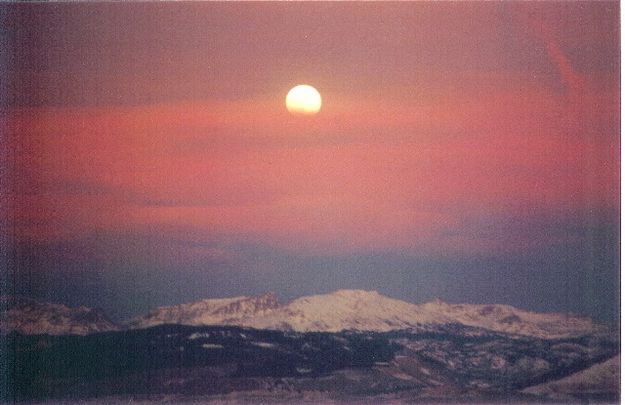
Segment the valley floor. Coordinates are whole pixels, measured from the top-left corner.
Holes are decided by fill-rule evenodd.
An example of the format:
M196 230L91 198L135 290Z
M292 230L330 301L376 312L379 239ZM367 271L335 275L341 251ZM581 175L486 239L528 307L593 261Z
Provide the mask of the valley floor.
M620 360L618 339L607 334L600 334L557 339L545 339L500 333L456 325L442 325L426 331L307 333L262 330L234 327L197 327L177 325L164 325L146 329L79 336L26 336L13 333L1 336L1 348L7 348L0 389L1 401L26 403L149 403L156 402L206 404L396 404L419 403L445 404L507 403L617 403L619 398Z

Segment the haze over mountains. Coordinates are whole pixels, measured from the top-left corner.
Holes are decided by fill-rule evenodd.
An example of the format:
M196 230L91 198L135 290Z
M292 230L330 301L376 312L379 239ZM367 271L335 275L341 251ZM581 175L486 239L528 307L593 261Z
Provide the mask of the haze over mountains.
M535 313L504 305L450 304L437 300L422 304L414 304L390 298L373 291L353 290L339 290L329 294L302 297L282 305L273 293L256 296L244 296L231 298L207 299L192 303L157 308L149 313L130 320L123 327L131 329L140 329L165 324L175 324L195 326L226 325L275 330L305 332L337 332L346 330L359 331L386 332L396 330L424 330L433 325L459 324L492 331L546 338L554 338L587 334L602 330L602 326L595 324L591 319L567 314ZM100 311L84 307L72 308L56 304L42 304L26 299L13 299L2 314L2 330L15 330L25 334L83 334L117 330L123 328L114 324Z

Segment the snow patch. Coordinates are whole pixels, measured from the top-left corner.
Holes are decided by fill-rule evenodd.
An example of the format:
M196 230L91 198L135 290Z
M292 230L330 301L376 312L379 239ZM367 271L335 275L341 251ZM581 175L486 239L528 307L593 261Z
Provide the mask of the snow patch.
M201 347L208 349L223 349L224 347L224 346L220 344L206 343L204 344L202 344Z
M267 348L272 348L276 346L275 344L264 342L252 342L251 344L258 347Z

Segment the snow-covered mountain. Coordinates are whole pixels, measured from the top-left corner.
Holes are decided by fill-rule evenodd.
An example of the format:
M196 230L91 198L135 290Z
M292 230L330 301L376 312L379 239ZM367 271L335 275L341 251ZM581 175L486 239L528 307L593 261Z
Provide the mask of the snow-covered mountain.
M135 319L129 322L128 326L133 329L144 328L164 324L203 325L241 325L242 319L251 319L271 313L281 307L274 293L268 293L257 297L248 297L244 296L231 298L215 299L208 299L192 303L173 306L160 307L144 316Z
M65 335L69 334L82 335L93 333L119 330L119 327L109 320L101 310L84 307L71 308L60 304L42 303L25 297L3 296L0 300L0 332L5 333L15 331L25 334L38 334Z
M512 306L499 304L484 305L462 304L448 304L438 299L418 306L423 310L430 311L446 316L463 325L477 327L500 332L548 338L569 336L601 331L602 327L593 323L591 319L571 314L551 313L538 313L519 309Z
M452 319L432 311L421 311L418 306L402 301L383 296L374 291L350 290L340 290L330 294L301 297L267 314L250 319L243 319L243 325L263 329L293 330L298 332L317 331L337 332L343 330L382 331L405 329L427 324L453 323Z
M129 323L130 328L142 328L168 323L191 325L233 325L262 329L291 330L301 332L315 331L336 332L344 330L375 331L381 332L404 329L422 329L428 326L456 323L501 332L547 338L552 338L584 334L598 331L599 327L589 319L572 315L535 313L504 305L449 304L438 300L418 305L390 298L373 291L351 290L340 290L329 294L308 296L296 299L281 306L273 293L257 297L240 297L224 299L208 299L194 303L159 308L145 316L137 318Z

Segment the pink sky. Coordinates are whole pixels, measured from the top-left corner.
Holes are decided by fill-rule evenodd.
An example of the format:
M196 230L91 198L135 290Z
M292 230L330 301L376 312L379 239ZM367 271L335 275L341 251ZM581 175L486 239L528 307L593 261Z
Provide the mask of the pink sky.
M564 274L549 269L568 267L580 249L587 259L578 284L591 306L596 287L590 274L600 270L618 274L611 251L593 251L596 241L613 240L620 208L619 4L615 2L329 3L234 3L140 3L126 6L114 3L48 5L20 4L5 8L7 49L5 101L0 112L8 130L8 158L2 168L9 173L10 233L14 246L30 260L32 246L66 246L60 256L80 255L104 279L108 263L129 262L112 250L104 262L81 247L89 239L112 234L116 239L162 237L167 249L145 243L133 256L163 258L163 251L176 253L161 266L175 268L189 284L193 278L185 260L199 265L208 257L230 260L243 276L236 290L245 293L264 272L277 272L279 257L368 257L379 254L457 258L496 257L499 270L514 267L510 255L546 259L539 271L564 283ZM288 89L301 82L316 86L324 100L320 114L306 118L290 116L283 103ZM236 260L249 253L242 246L262 246L275 254L259 269ZM304 264L292 270L313 287L335 283L308 280ZM190 239L195 245L183 252L174 239ZM388 274L380 269L373 283L383 288ZM352 273L336 278L349 288ZM218 271L206 264L208 276ZM446 285L440 277L432 285Z

